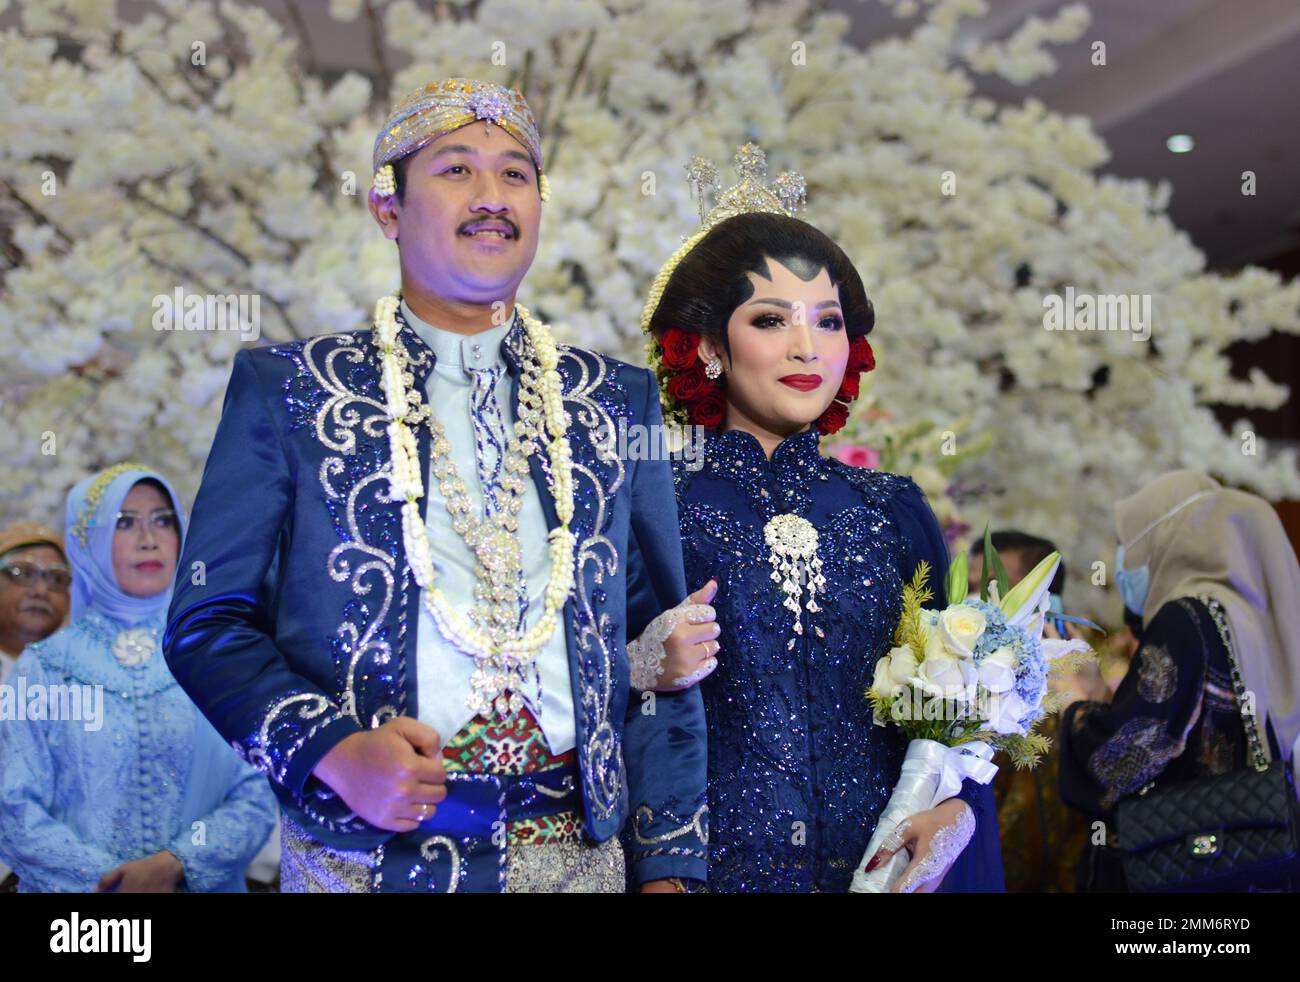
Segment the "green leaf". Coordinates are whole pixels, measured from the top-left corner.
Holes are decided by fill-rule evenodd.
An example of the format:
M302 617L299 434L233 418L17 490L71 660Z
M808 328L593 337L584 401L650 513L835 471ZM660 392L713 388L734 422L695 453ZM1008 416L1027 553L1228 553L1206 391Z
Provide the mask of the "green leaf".
M984 535L983 565L981 579L981 600L988 601L988 584L995 579L998 585L998 592L999 598L1005 597L1009 589L1008 577L1005 568L992 544L990 529L986 523Z

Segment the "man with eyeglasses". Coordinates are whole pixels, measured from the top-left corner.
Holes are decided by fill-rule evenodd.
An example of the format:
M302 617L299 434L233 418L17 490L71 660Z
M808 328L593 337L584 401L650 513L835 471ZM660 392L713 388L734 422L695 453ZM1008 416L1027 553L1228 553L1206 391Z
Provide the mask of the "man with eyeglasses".
M15 522L0 531L0 686L5 684L25 647L52 634L62 626L68 614L71 576L59 537L49 528L37 522ZM16 878L4 864L0 862L0 895L16 890Z
M17 522L0 531L0 684L7 679L19 656L27 645L46 638L62 626L68 614L71 577L59 538L52 530L35 522Z

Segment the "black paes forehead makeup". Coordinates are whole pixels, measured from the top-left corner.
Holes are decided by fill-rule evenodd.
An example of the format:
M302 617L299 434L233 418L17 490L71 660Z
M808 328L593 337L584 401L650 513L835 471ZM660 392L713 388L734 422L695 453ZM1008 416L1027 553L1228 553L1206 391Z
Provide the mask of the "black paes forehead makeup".
M787 269L800 280L810 283L817 279L825 272L830 278L832 288L838 290L833 274L828 268L811 257L800 255L776 256L764 255L759 268L746 271L761 277L770 283L776 279L771 267L772 263L779 264ZM761 298L746 298L742 301L750 304L768 303L789 309L793 307L789 301L778 297L765 296ZM830 306L838 306L838 302L833 300L820 302L815 309L820 310ZM756 285L751 277L747 275L751 295L756 292Z
M796 253L792 254L773 254L769 253L763 257L761 268L753 271L760 273L765 279L772 281L774 277L769 264L769 259L783 266L804 282L810 282L817 278L823 270L827 268L825 264L817 261L811 256Z

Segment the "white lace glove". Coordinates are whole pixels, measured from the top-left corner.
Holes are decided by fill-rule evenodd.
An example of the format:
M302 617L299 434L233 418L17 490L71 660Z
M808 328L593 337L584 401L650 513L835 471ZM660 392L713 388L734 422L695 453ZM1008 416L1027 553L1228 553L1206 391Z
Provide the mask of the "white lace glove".
M976 821L972 810L966 802L962 801L956 820L952 823L939 826L930 837L929 848L919 859L915 856L891 892L909 893L946 874L955 861L971 840L976 829ZM879 854L884 858L891 856L910 841L913 849L920 845L916 831L912 827L916 815L900 823L883 842Z
M716 594L716 584L713 580L676 606L658 615L638 637L627 644L632 686L640 691L683 689L695 684L715 670L718 664L716 656L720 646L716 640L716 611L707 601ZM679 671L666 686L661 678L671 658Z

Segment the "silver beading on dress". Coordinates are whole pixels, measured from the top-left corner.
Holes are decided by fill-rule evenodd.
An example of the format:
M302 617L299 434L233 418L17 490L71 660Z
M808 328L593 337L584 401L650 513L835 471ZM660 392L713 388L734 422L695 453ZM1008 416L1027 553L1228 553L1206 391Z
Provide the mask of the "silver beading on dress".
M976 821L969 805L962 801L963 806L955 822L941 827L932 838L929 853L900 881L899 892L910 893L947 870L961 853L973 837Z
M631 683L634 688L643 691L655 689L658 685L666 653L664 642L684 619L694 623L702 623L712 619L717 615L710 604L694 604L684 600L678 605L663 612L650 622L638 638L628 642L627 650L631 671ZM716 668L716 658L710 658L700 669L688 676L672 680L674 686L683 687L692 684L711 672L710 663Z

